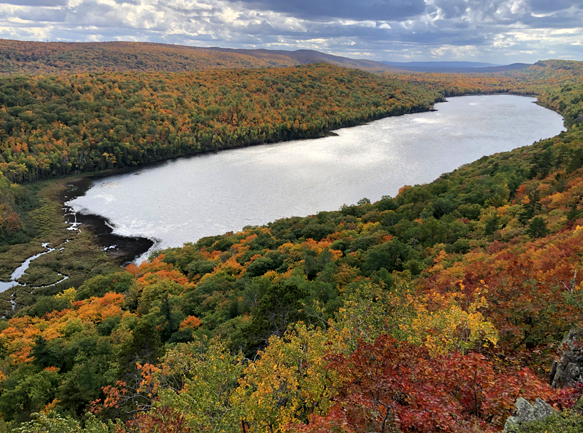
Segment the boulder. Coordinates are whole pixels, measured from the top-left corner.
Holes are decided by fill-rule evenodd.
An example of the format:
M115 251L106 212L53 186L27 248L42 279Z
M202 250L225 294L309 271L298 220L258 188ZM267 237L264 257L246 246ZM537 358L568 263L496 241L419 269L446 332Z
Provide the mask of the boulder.
M583 381L582 375L583 371L583 329L579 328L574 328L568 334L561 344L561 356L559 360L554 362L551 371L549 380L551 385L556 388L571 386Z
M505 424L504 433L514 433L518 430L515 429L522 424L534 421L540 421L553 414L557 411L544 401L538 398L533 406L528 401L521 397L516 401L516 410L513 416L508 418Z

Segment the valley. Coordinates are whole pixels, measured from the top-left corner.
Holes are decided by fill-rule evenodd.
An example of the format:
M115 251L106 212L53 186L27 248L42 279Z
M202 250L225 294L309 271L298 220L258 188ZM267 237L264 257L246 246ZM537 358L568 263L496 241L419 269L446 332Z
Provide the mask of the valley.
M573 383L557 388L548 385L553 362L560 357L564 337L583 322L581 287L583 159L583 62L548 60L525 68L484 74L398 72L385 69L373 73L320 63L261 69L214 69L195 71L74 70L58 75L10 75L0 78L0 272L5 282L25 260L37 255L16 285L1 293L0 348L0 431L150 432L167 431L282 432L365 431L502 431L519 395L532 402L539 397L559 411L537 424L519 426L523 433L581 425L581 388ZM77 221L62 201L109 217L121 234L154 238L166 229L169 236L144 262L128 265L128 252L109 234L103 219ZM296 194L277 181L300 185L300 178L306 180ZM92 210L78 195L84 191L96 204ZM32 68L37 60L24 58L18 68ZM152 211L164 209L171 222ZM201 207L223 203L223 209ZM120 56L117 44L110 56ZM180 213L187 219L174 225Z

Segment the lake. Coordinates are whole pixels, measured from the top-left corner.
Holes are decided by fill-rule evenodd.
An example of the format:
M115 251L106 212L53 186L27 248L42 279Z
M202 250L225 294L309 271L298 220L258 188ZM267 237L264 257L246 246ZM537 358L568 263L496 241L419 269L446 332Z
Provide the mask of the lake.
M442 174L484 156L531 144L538 140L555 136L564 129L562 116L535 104L536 98L506 95L456 97L435 105L436 111L386 118L364 125L335 131L337 136L256 146L173 160L136 171L95 180L84 195L67 203L77 212L99 215L107 219L117 235L148 238L155 241L154 248L164 248L198 240L202 237L240 230L245 226L265 224L283 217L304 216L327 210L337 210L344 204L353 204L365 197L374 202L384 195L394 196L402 186L431 182Z

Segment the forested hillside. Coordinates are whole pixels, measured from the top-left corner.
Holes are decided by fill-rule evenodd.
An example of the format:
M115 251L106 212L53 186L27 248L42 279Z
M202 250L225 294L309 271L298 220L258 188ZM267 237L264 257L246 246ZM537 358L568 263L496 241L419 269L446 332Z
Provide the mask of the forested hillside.
M569 131L530 146L480 159L426 185L404 186L397 195L371 204L368 200L305 218L288 218L159 252L148 262L116 272L103 272L60 293L34 292L0 323L0 407L6 432L20 425L20 432L63 431L94 432L326 432L330 431L475 432L501 431L517 397L541 398L562 411L534 431L579 431L583 421L576 404L583 393L581 387L556 389L548 385L548 375L564 334L583 321L580 260L583 249L583 123L581 64L549 60L524 71L494 77L429 74L400 75L398 81L323 65L266 71L221 71L200 75L78 75L56 78L7 78L28 83L16 89L32 104L59 104L57 84L63 89L64 106L80 118L86 114L79 103L90 95L106 106L94 116L69 126L64 120L42 123L40 113L56 113L57 108L3 112L13 123L34 115L38 128L20 125L7 135L4 155L23 157L21 171L12 169L22 163L4 160L5 176L55 176L61 171L29 170L26 161L52 160L50 155L72 150L75 143L63 130L88 140L88 149L108 143L106 163L128 165L182 153L159 131L176 131L176 138L201 137L188 127L199 118L201 131L215 131L227 148L235 130L243 141L255 129L283 134L327 131L335 125L425 108L442 96L476 92L539 93L541 103L564 114ZM98 170L107 167L96 153L94 165L73 164L68 170ZM131 133L112 126L114 121L137 118ZM6 194L17 205L20 187L6 181ZM224 103L237 90L248 104ZM234 87L221 89L220 79L230 77ZM144 98L129 106L130 92Z
M232 70L185 73L111 73L24 77L14 76L0 78L0 181L0 242L8 243L21 242L39 232L21 216L39 201L18 184L77 173L132 166L175 157L276 141L323 136L333 129L387 116L427 110L437 97L435 92L404 84L397 79L385 79L369 73L322 64L281 69Z
M184 72L216 69L281 67L302 65L323 62L345 67L369 70L383 70L392 68L382 63L366 60L350 59L309 50L287 51L210 48L137 42L105 42L83 43L19 41L13 40L0 40L0 75L29 74L60 75L66 73L101 72L108 71L129 72Z
M56 42L50 43L4 40L0 40L0 60L1 58L0 74L7 75L21 74L26 75L75 73L105 71L119 71L182 72L198 70L238 68L257 68L279 66L293 66L298 64L293 60L284 56L275 55L265 59L237 53L224 53L189 47L148 43L117 42L95 43L64 43Z
M274 141L321 136L335 128L352 125L385 116L427 110L435 100L435 93L363 72L324 64L284 69L216 71L174 74L157 73L143 74L102 73L46 77L6 77L0 79L0 171L13 182L32 181L53 176L135 165L174 157Z
M542 99L538 102L548 104L548 94L559 91L568 92L561 85L567 82L573 84L580 83L580 78L583 74L583 63L574 61L552 60L538 62L526 69L486 74L452 73L448 74L440 73L403 73L387 72L383 75L390 78L397 78L407 83L424 88L428 88L446 96L451 96L476 92L490 93L503 92L509 92L514 94L535 95ZM571 106L576 107L578 103L574 102ZM554 106L549 108L558 109Z

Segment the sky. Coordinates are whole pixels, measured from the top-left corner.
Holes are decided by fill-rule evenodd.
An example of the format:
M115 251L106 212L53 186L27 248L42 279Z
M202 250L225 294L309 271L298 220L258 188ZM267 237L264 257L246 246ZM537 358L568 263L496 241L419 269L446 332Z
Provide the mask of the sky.
M258 48L291 50L310 49L353 58L394 61L472 61L506 64L518 62L533 63L539 60L553 58L583 60L583 0L178 0L0 0L0 38L42 41L144 41L207 47Z

